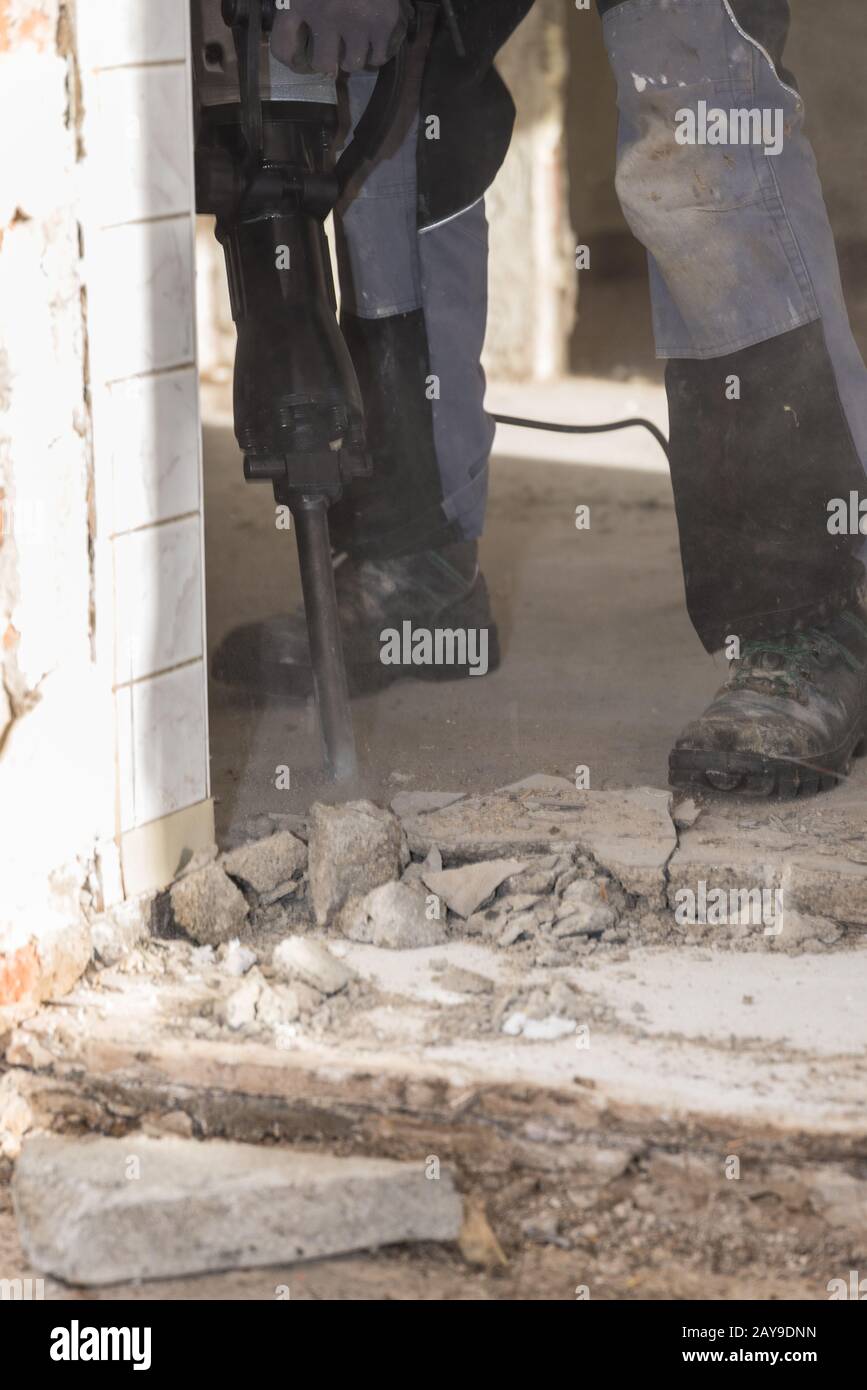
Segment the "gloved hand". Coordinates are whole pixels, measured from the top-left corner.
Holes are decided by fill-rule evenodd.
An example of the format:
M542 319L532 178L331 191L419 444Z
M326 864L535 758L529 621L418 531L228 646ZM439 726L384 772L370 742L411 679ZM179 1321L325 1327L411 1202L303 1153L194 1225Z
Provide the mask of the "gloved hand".
M411 10L410 0L290 0L290 9L276 11L271 38L272 53L277 60L299 72L335 75L339 69L348 72L383 66L396 51L405 37Z

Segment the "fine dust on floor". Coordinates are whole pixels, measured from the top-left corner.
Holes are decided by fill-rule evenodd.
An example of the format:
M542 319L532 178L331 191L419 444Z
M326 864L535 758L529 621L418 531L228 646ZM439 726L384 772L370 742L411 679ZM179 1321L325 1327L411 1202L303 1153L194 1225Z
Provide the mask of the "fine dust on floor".
M251 815L305 811L313 800L365 795L385 805L398 790L433 788L472 791L491 789L534 770L573 776L577 764L589 765L592 788L666 783L668 747L680 728L702 708L724 676L724 664L704 654L685 612L670 484L666 475L499 458L492 464L490 505L482 556L505 651L502 668L493 675L438 685L411 679L352 702L363 769L357 785L337 790L322 782L316 719L310 703L263 702L210 682L211 766L220 840L238 840ZM236 625L293 609L300 600L294 537L276 529L270 488L246 485L228 417L205 428L207 599L210 652ZM590 530L576 530L575 508L590 506ZM291 789L276 789L276 768L291 768Z
M503 667L492 675L441 685L409 678L352 702L362 770L356 783L335 788L322 779L317 720L311 702L264 701L210 681L211 776L221 844L249 839L256 816L305 813L312 802L368 797L385 806L398 791L432 789L483 793L535 771L572 777L579 764L589 768L591 789L666 785L669 747L683 726L701 711L726 676L726 662L703 651L686 614L671 488L668 474L497 457L492 464L488 524L480 552L504 646ZM237 625L292 610L301 601L294 537L276 529L271 488L245 484L224 390L205 392L206 557L209 652ZM846 797L867 793L867 766L854 768ZM575 508L590 506L590 529L575 529ZM290 767L291 787L277 789L277 768Z

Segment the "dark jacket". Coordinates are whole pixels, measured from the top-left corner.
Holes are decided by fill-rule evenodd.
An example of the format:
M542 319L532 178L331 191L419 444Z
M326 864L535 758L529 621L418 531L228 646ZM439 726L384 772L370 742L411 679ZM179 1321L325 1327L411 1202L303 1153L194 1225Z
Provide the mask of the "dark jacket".
M534 0L451 0L467 56L460 57L441 6L433 36L422 89L419 155L419 221L422 228L446 219L474 204L492 183L505 158L511 138L516 110L506 86L493 66L497 52L532 7ZM426 139L425 118L436 114L440 121L440 140Z

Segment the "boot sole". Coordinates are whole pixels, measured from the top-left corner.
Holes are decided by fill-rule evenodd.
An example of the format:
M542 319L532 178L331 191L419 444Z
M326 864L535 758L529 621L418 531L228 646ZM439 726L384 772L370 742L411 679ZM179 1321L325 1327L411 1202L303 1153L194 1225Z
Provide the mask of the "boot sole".
M763 757L758 754L673 749L670 755L668 784L677 789L709 790L743 797L791 799L831 790L848 777L853 759L867 754L867 716L840 748L827 754L821 761L813 759L799 762Z

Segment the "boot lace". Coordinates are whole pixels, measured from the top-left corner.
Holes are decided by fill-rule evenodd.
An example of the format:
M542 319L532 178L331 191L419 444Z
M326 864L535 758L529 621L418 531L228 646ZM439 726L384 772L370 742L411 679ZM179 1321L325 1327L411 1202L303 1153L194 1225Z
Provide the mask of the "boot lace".
M728 685L733 689L758 688L763 692L804 700L806 683L813 683L817 673L826 671L834 665L840 663L852 674L859 674L867 670L867 623L850 611L840 614L840 621L846 623L859 638L865 652L865 657L859 657L842 639L825 628L814 627L780 638L746 641L740 657L732 662L733 672Z

